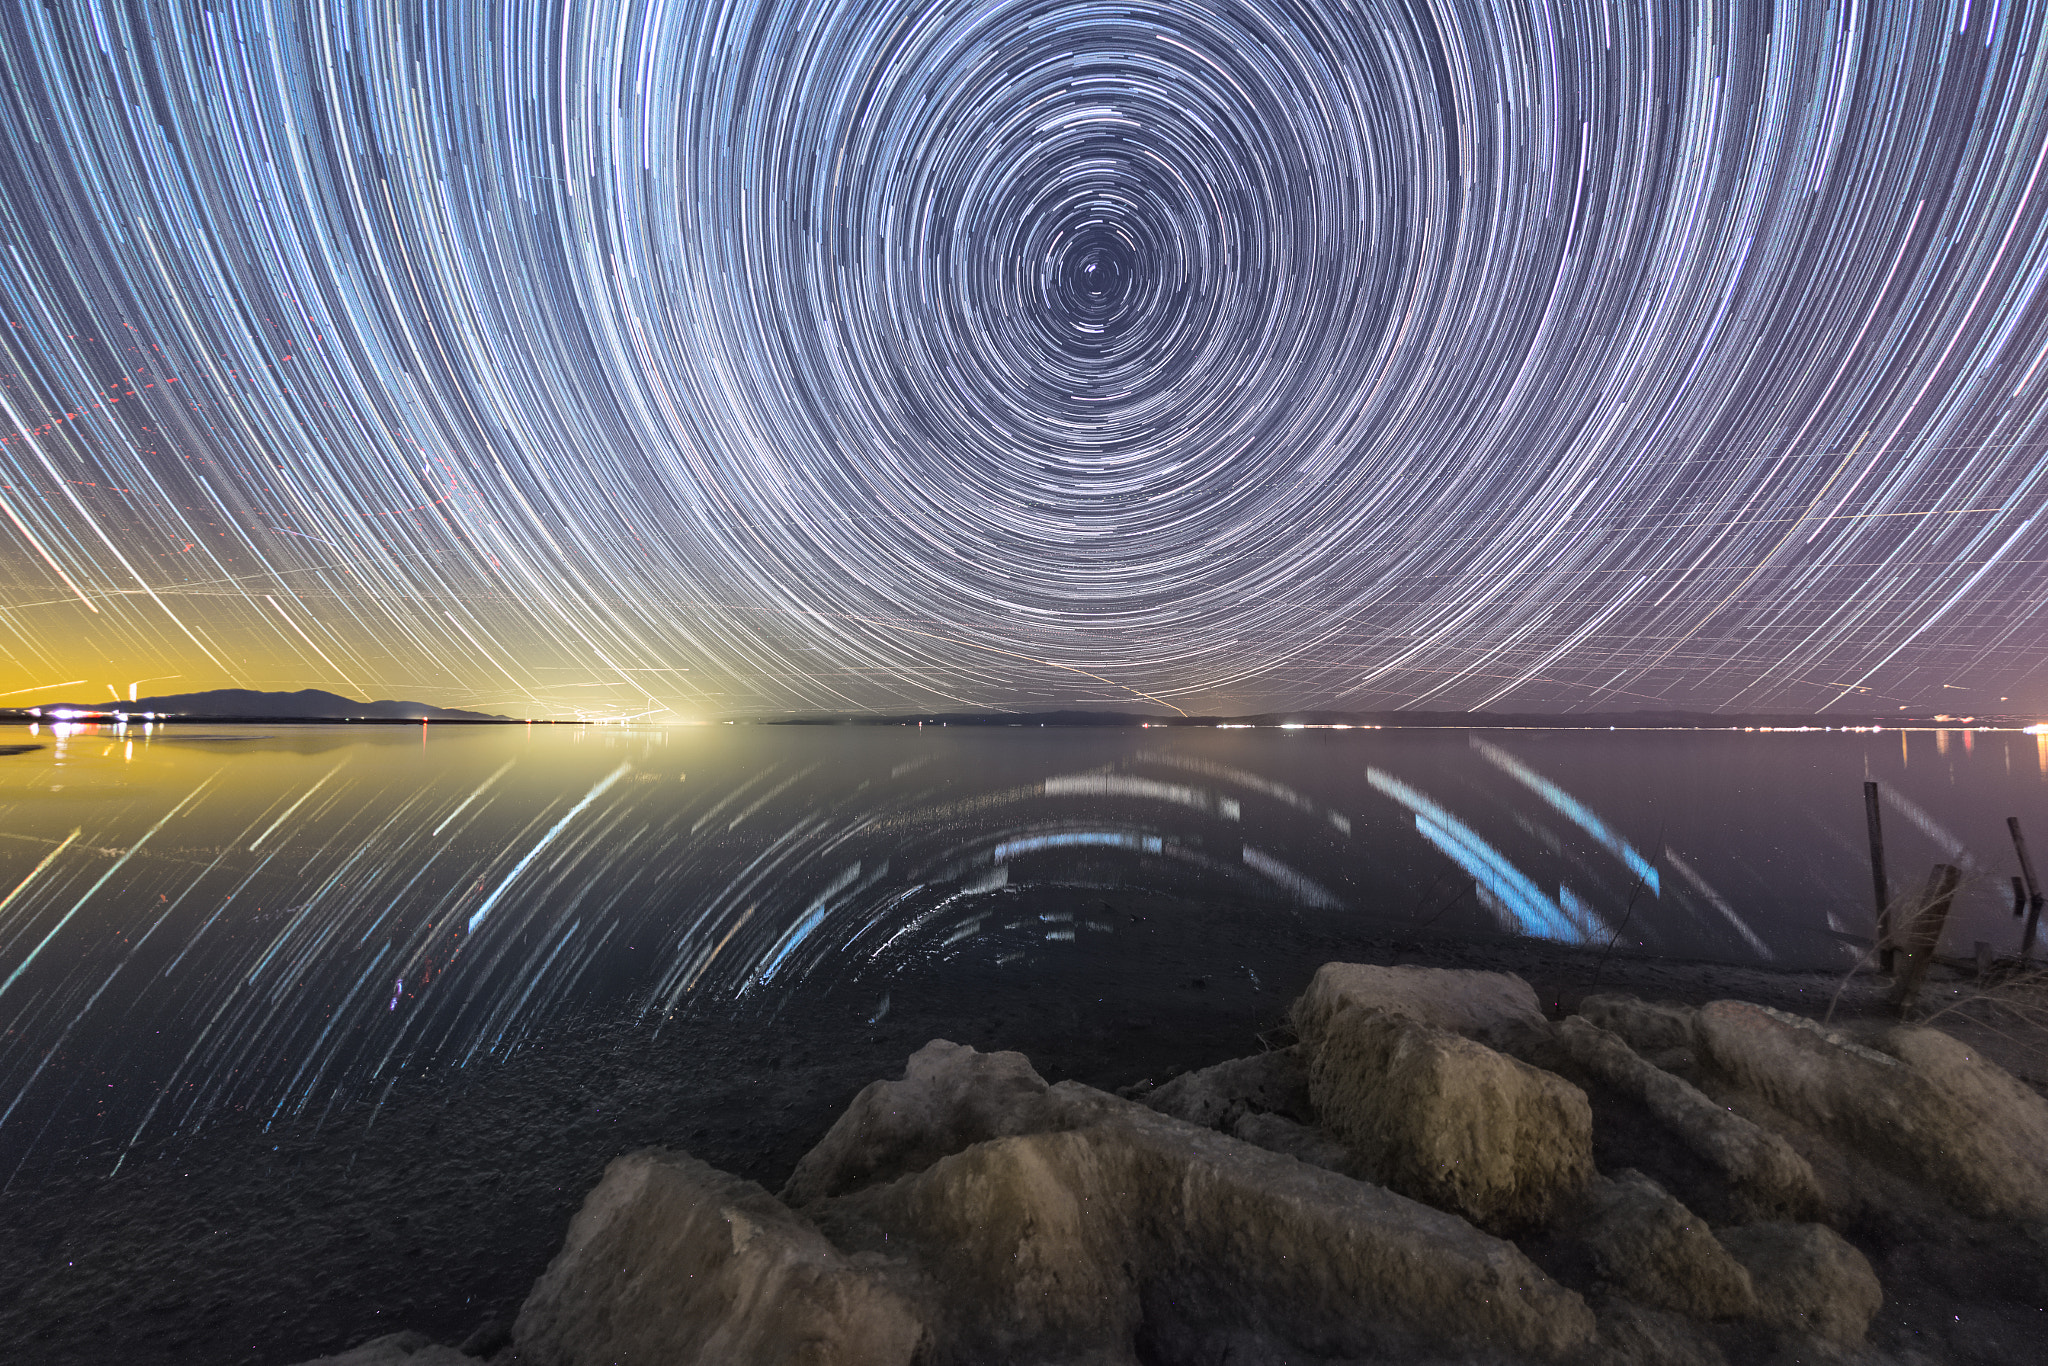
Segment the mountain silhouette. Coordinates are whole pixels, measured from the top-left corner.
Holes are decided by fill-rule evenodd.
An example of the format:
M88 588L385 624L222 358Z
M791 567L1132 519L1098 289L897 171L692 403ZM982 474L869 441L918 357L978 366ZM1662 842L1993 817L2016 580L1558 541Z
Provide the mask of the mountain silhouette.
M438 707L419 702L398 700L360 701L319 689L277 692L233 688L112 702L41 704L35 709L46 716L53 711L74 710L105 714L173 716L217 720L417 720L502 721L512 719L498 715Z

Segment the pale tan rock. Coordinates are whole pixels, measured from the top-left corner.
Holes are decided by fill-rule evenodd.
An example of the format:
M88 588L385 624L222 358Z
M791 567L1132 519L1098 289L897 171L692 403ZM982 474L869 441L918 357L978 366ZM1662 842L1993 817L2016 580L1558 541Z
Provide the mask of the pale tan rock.
M2028 1220L2048 1219L2048 1100L1974 1049L1940 1030L1899 1026L1875 1038L1875 1047L1899 1059L1938 1096L1936 1113L1947 1121L1932 1141L1936 1152L1922 1158L1923 1166L1952 1198L1983 1211Z
M1247 1113L1280 1114L1304 1119L1312 1113L1307 1080L1307 1049L1299 1045L1232 1060L1176 1077L1145 1095L1142 1102L1154 1110L1203 1126L1227 1131Z
M1087 1348L1132 1343L1142 1319L1138 1280L1131 1274L1135 1238L1127 1191L1103 1180L1093 1160L1103 1141L1093 1129L996 1139L970 1146L896 1182L871 1186L813 1208L823 1227L842 1246L914 1251L930 1283L923 1296L936 1333L925 1359L938 1362L1065 1357Z
M1580 1002L1577 1015L1623 1039L1631 1048L1642 1055L1694 1050L1698 1047L1697 1010L1687 1007L1648 1002L1621 994L1588 995Z
M1320 1127L1304 1125L1279 1114L1245 1113L1230 1128L1231 1135L1242 1141L1347 1176L1361 1176L1348 1148L1330 1132Z
M1881 1285L1864 1256L1832 1230L1817 1224L1766 1222L1719 1230L1715 1236L1748 1271L1757 1295L1759 1320L1780 1332L1814 1337L1849 1347L1861 1343L1883 1300Z
M1542 1008L1529 984L1515 974L1470 970L1335 963L1325 963L1290 1009L1291 1019L1299 1039L1311 1044L1319 1040L1328 1024L1342 1009L1358 1007L1388 1011L1455 1033L1481 1039L1544 1022Z
M1631 1299L1651 1307L1709 1320L1751 1316L1759 1306L1749 1273L1727 1252L1706 1224L1649 1177L1626 1168L1612 1178L1596 1177L1580 1200L1576 1216L1578 1236L1592 1252L1599 1275Z
M1132 1343L1140 1322L1171 1322L1178 1333L1313 1344L1319 1355L1357 1355L1409 1348L1561 1357L1591 1342L1595 1320L1578 1296L1553 1282L1513 1246L1447 1213L1071 1083L1051 1092L1067 1124L1058 1131L983 1142L893 1183L869 1187L816 1207L819 1224L846 1247L916 1249L940 1323L928 1361L1064 1360L1086 1347L1113 1352Z
M799 1161L780 1196L793 1207L922 1169L941 1157L986 1139L1035 1131L1049 1124L1045 1103L1047 1085L1021 1052L986 1053L945 1040L934 1040L909 1058L902 1080L875 1082L864 1088L814 1148Z
M1593 1351L1588 1354L1587 1366L1726 1366L1726 1358L1717 1345L1703 1334L1697 1324L1670 1312L1652 1309L1625 1299L1609 1298L1595 1304L1599 1320L1599 1339Z
M378 1337L347 1351L322 1357L301 1364L301 1366L476 1366L475 1360L448 1346L435 1344L423 1334L415 1331L406 1331Z
M622 1362L801 1363L805 1366L906 1366L925 1337L925 1326L876 1265L858 1265L837 1251L814 1227L758 1187L678 1153L649 1149L613 1160L572 1221L564 1245L523 1304L512 1333L521 1366L609 1366Z
M1398 1191L1492 1227L1514 1228L1542 1222L1592 1176L1591 1113L1585 1092L1565 1080L1454 1033L1389 1011L1350 1007L1326 1019L1309 1068L1311 1095L1322 1122L1350 1148L1361 1169Z
M1722 1173L1754 1212L1779 1217L1810 1217L1820 1209L1821 1191L1810 1164L1783 1139L1711 1099L1689 1083L1649 1063L1617 1035L1575 1015L1555 1025L1548 1037L1557 1058L1521 1053L1526 1060L1553 1066L1567 1075L1595 1080L1639 1101L1697 1155Z
M1804 1019L1743 1002L1723 1001L1706 1005L1698 1015L1705 1062L1731 1082L1846 1147L1934 1188L1959 1208L1978 1215L2033 1220L2048 1218L2048 1102L1979 1054L1936 1030L1899 1028L1877 1037L1875 1049Z

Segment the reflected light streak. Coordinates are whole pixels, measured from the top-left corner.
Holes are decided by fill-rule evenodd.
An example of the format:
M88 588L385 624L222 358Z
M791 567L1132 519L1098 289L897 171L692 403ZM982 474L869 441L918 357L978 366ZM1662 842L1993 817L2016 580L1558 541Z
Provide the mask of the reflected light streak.
M570 822L632 770L631 762L623 762L597 784L556 823L520 860L468 919L467 930L473 935L509 889L532 863L568 826Z
M1368 783L1412 811L1417 831L1472 876L1513 915L1513 927L1534 936L1566 942L1583 942L1587 934L1524 874L1473 830L1415 789L1376 768L1367 769Z
M1473 735L1471 745L1492 763L1536 793L1555 810L1578 825L1604 848L1625 863L1654 895L1660 894L1659 872L1638 851L1623 840L1591 809L1502 749Z

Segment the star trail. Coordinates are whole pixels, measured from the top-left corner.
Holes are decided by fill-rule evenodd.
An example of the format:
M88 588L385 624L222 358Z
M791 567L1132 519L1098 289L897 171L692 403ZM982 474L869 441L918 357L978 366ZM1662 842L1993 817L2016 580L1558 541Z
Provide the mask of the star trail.
M0 690L19 702L175 677L177 689L316 686L527 714L710 717L796 710L1114 704L1219 712L1276 707L2015 709L2042 705L2048 461L2048 4L1431 3L742 2L8 2L0 32Z

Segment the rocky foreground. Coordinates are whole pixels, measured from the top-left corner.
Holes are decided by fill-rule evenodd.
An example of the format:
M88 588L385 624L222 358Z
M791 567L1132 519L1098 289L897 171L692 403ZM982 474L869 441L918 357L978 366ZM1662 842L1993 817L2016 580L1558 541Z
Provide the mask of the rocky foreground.
M1014 1363L1663 1362L1926 1361L1908 1348L1877 1353L1863 1345L1885 1290L1860 1247L1918 1247L1965 1275L1996 1280L2014 1305L2048 1305L2048 1100L1948 1035L1928 1028L1869 1026L1852 1035L1739 1000L1688 1008L1594 995L1562 1022L1546 1019L1531 988L1513 974L1328 963L1292 1007L1293 1044L1115 1096L1071 1081L1049 1086L1022 1055L935 1041L911 1057L903 1079L870 1084L797 1167L778 1196L675 1151L648 1149L613 1160L508 1331L449 1348L397 1333L316 1366L526 1366L658 1366L669 1363Z

